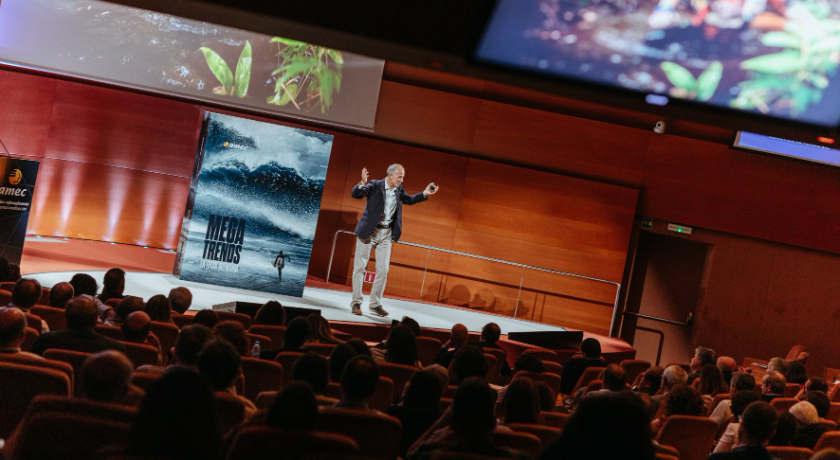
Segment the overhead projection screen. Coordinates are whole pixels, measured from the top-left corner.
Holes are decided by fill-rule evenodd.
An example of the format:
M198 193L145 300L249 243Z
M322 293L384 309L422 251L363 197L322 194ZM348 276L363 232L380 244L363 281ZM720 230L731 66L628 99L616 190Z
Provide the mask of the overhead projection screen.
M383 69L384 61L293 40L294 37L270 36L95 0L1 0L0 5L0 62L13 65L167 94L214 102L229 106L369 130L373 129Z

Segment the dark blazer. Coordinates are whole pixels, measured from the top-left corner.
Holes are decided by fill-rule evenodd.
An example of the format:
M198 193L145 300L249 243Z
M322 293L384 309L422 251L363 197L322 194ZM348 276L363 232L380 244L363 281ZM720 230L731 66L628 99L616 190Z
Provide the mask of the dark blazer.
M83 331L68 329L57 331L44 333L38 336L34 342L32 348L31 352L41 355L48 349L53 348L57 348L89 353L94 353L111 349L125 353L126 349L124 345L118 341L108 338L93 331Z
M355 229L357 236L362 239L368 239L376 228L377 224L382 220L385 208L385 179L380 180L371 180L363 186L356 184L351 192L351 196L356 199L367 197L366 207ZM407 194L401 185L397 189L398 198L395 213L392 224L392 241L398 241L401 233L402 204L412 205L429 199L422 192L412 195Z

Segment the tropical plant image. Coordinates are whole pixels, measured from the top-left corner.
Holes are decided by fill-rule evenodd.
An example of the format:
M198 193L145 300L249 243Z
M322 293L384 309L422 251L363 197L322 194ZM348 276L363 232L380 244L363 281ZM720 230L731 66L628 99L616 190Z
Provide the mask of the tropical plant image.
M277 44L278 67L271 75L276 78L274 95L267 98L269 104L281 106L291 104L299 110L312 110L319 109L324 114L333 103L334 94L340 92L344 59L340 51L275 36L270 42Z
M715 92L721 79L723 71L723 65L718 61L713 61L696 79L689 70L676 63L668 61L661 64L660 65L666 76L673 86L670 91L671 96L694 100L705 101L709 100Z
M246 97L248 91L250 80L252 64L252 50L250 42L247 41L239 57L234 74L225 61L218 53L207 47L200 48L204 55L208 66L221 85L217 87L213 88L213 92L220 95L233 96L240 98Z

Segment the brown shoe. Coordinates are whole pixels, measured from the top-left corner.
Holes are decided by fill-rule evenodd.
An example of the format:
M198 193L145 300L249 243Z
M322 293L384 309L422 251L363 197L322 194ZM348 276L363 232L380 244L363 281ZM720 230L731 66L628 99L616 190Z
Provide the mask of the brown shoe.
M360 316L362 316L362 312L361 309L360 304L356 303L352 303L354 304L351 304L351 310L352 314Z
M387 317L389 313L380 306L376 306L378 307L369 307L369 311L374 314L383 317Z

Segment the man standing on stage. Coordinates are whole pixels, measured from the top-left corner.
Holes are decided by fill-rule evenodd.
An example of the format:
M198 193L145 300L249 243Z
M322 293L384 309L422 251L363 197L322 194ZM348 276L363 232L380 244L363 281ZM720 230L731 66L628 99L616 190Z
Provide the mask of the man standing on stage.
M408 195L401 186L406 172L401 164L393 164L387 168L387 175L385 179L368 181L368 171L363 167L361 181L354 186L350 196L356 199L367 197L366 207L355 229L357 237L352 281L353 291L351 306L353 314L361 315L362 291L362 283L372 247L376 252L376 276L371 290L369 308L372 313L385 317L389 313L382 308L381 301L385 286L389 267L392 241L398 241L401 233L402 204L411 205L424 201L440 189L432 182L423 192L412 195Z

